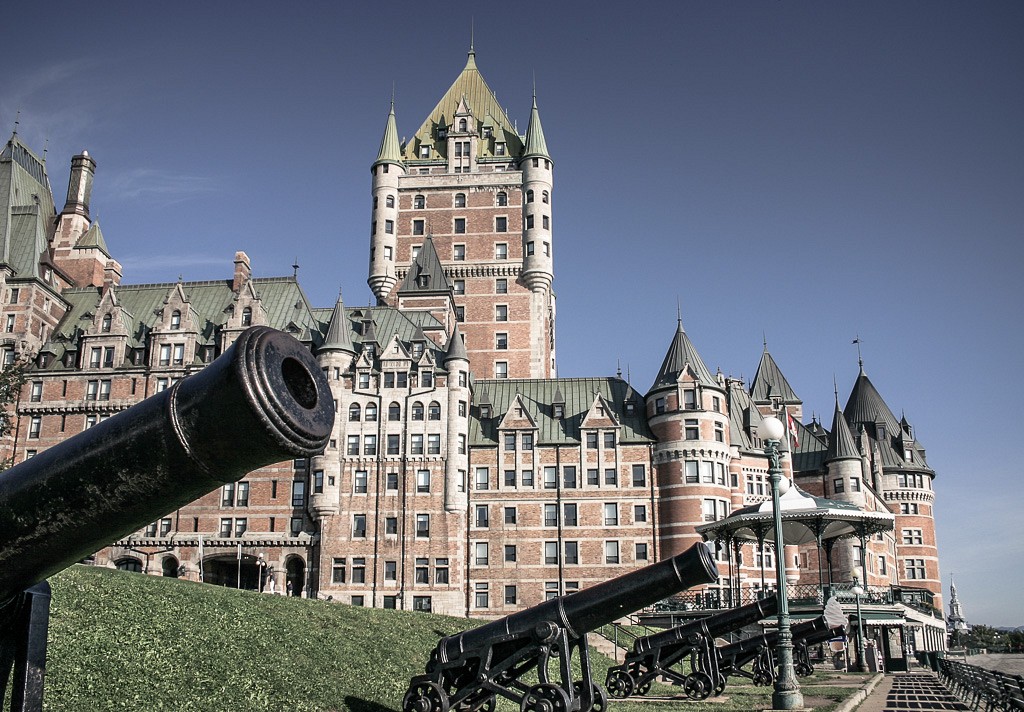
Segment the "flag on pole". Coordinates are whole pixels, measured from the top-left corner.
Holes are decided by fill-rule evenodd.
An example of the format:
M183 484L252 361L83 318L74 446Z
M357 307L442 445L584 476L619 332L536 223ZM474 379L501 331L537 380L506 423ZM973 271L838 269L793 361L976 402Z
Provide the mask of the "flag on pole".
M799 443L796 424L787 407L786 411L787 429L791 438L791 447L795 448L799 447Z

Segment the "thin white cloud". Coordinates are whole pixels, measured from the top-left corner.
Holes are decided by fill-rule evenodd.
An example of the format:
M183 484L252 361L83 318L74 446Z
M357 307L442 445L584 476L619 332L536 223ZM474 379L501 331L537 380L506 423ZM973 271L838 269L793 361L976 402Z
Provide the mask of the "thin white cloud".
M110 182L110 194L115 197L130 200L143 200L165 206L185 201L201 195L213 193L218 189L213 179L205 176L178 174L152 168L137 168L113 176Z

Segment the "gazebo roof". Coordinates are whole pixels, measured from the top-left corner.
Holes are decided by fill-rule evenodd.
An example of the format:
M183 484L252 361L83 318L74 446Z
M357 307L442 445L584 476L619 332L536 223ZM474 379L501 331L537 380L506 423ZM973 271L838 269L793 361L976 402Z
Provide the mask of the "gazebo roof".
M831 540L890 531L894 528L895 515L886 511L866 511L851 503L814 496L793 485L780 499L784 543L796 545ZM736 539L771 542L774 538L774 508L771 499L737 510L724 519L697 526L696 531L707 539Z

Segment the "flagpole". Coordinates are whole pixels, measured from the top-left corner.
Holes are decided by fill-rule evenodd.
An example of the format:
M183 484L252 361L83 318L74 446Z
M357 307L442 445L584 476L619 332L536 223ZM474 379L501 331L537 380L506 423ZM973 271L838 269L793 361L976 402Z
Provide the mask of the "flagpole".
M237 588L241 590L241 573L242 551L242 546L241 542L238 542L237 547Z
M200 582L204 582L204 565L203 567L204 549L202 534L198 534L198 544L199 566L199 578Z

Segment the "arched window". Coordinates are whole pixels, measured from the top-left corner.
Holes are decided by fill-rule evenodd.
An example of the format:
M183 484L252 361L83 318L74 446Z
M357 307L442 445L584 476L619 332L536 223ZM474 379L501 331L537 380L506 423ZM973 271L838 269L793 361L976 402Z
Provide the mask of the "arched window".
M416 209L425 209L425 195L415 195L413 203L413 207Z
M526 191L526 203L530 203L534 202L534 191L531 189Z
M104 315L102 320L101 331L104 333L108 333L111 331L112 321L112 317L109 313Z
M545 191L542 192L542 202L546 204L550 203L549 202L549 192L545 190Z
M132 557L126 557L116 561L115 564L116 568L120 570L141 573L143 569L141 561L139 559Z
M467 120L464 118L459 120L459 131L464 133L467 129Z
M457 193L454 197L454 207L466 207L466 195L463 193Z
M180 329L181 323L181 312L177 310L172 312L170 322L170 327L172 330L176 330Z
M496 195L496 206L507 206L508 201L507 197L507 193L503 192L498 192Z
M440 420L441 416L441 408L439 402L433 401L429 404L428 415L429 420Z
M242 326L248 326L252 325L252 311L251 307L244 307L242 313Z
M165 577L170 577L177 578L179 574L179 564L177 559L172 556L166 556L162 562L162 575Z
M373 422L377 421L378 415L378 411L376 403L371 402L366 405L365 410L365 420L368 421Z
M411 416L412 420L424 420L424 407L422 403L418 401L413 403Z
M401 418L401 408L398 402L393 402L389 405L388 412L388 419L391 421L399 421Z
M357 403L353 403L349 409L349 422L358 422L361 418L361 406Z
M395 204L395 199L393 195L390 195L386 196L386 207L390 208L394 208Z

